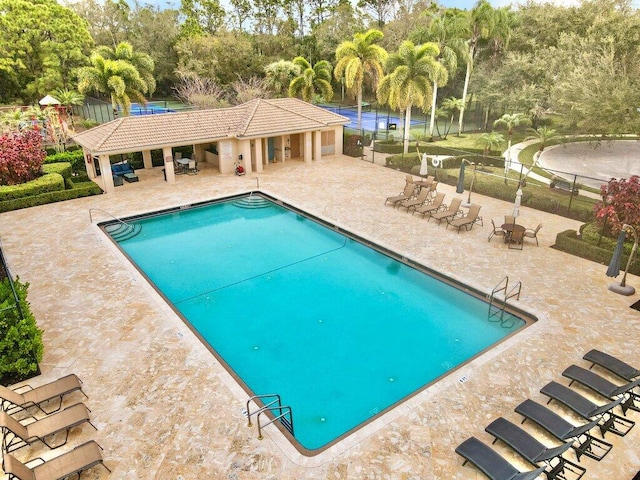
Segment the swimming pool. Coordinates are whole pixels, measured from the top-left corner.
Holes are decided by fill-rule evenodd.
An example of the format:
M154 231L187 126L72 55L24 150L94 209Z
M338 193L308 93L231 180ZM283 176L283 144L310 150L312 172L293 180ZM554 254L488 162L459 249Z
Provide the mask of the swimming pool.
M118 245L250 394L279 393L283 404L292 408L297 446L306 455L316 454L502 339L523 327L526 321L505 312L504 323L487 321L488 305L470 289L460 289L377 247L363 244L357 237L260 194L250 198L236 198L129 219L137 228L132 234L123 233ZM117 231L118 226L105 223L103 229Z

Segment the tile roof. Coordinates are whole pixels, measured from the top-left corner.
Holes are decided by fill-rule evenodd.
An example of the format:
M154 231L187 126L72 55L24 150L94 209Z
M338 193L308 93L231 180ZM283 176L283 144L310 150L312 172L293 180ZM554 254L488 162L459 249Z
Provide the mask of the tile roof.
M122 153L168 147L211 142L227 138L246 138L263 137L316 130L348 123L348 118L295 98L284 98L280 99L256 99L234 107L152 115L122 117L73 136L75 142L91 151L94 155Z

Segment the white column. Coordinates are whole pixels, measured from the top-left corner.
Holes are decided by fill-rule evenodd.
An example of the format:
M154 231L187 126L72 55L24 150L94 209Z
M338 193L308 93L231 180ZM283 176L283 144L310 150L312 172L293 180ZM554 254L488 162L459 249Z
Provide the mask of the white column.
M112 173L110 161L110 157L107 155L99 155L99 162L102 181L102 188L106 194L113 193L115 192L115 186L114 186Z
M152 167L152 158L151 151L149 150L143 150L142 152L144 168L147 169L151 169Z
M312 159L312 132L308 131L309 132L304 132L303 137L303 157L305 163L311 163Z
M244 168L246 173L248 174L252 173L251 154L251 149L250 140L240 140L238 147L239 155L242 155L242 159L240 163Z
M173 160L173 156L171 147L163 147L163 151L164 165L166 180L169 184L175 184L176 179L175 178L174 165Z
M263 170L263 161L264 163L263 154L263 149L262 147L263 143L263 139L259 138L254 140L255 159L256 167L256 173L261 173Z
M90 151L85 148L83 148L84 159L85 163L85 167L87 174L90 179L94 179L97 177L95 167L93 163L93 157Z
M286 154L286 146L287 148L285 137L284 135L280 137L280 143L281 147L280 152L280 157L281 158L277 159L283 163L285 162Z
M343 126L337 126L339 127L335 127L334 131L335 153L337 155L342 155L343 151Z
M322 132L318 130L313 132L314 139L313 144L313 159L317 161L320 160L321 156L322 148L322 142L321 140Z

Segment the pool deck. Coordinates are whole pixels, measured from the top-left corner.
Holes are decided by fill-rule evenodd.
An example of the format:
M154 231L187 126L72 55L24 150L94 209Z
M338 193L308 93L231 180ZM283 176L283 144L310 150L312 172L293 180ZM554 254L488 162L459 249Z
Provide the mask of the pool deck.
M269 166L259 176L260 190L489 294L507 274L511 282L522 281L522 296L513 303L537 316L539 321L315 457L302 457L272 425L260 441L255 428L248 428L242 413L247 396L211 354L94 224L111 217L94 209L92 224L88 218L91 207L123 217L255 190L256 176L220 175L206 167L196 176L178 175L176 185L165 184L160 170L138 171L140 182L117 187L115 193L0 214L0 240L12 274L30 283L29 300L40 327L44 329L45 354L37 384L73 372L82 379L97 432L87 426L73 429L64 451L93 437L103 447L105 461L113 473L96 466L82 478L145 479L332 479L481 479L486 477L455 454L454 448L471 434L491 444L483 428L499 415L520 423L513 409L527 397L545 403L539 389L552 379L567 384L560 373L572 363L589 367L581 358L591 347L607 351L640 367L640 312L629 308L640 296L624 297L607 291L606 267L550 249L558 232L580 227L576 221L521 207L519 221L529 228L543 222L538 248L530 239L522 251L509 249L498 237L487 243L491 222L511 213L512 204L472 193L472 201L483 206L484 227L459 232L384 205L385 198L402 190L405 174L356 159L336 155L308 165L295 160ZM581 463L587 470L584 479L631 479L640 468L640 427L636 426L626 437L605 436L615 447L602 462L584 458ZM17 458L51 457L58 454L38 445L17 451ZM523 470L531 467L501 444L495 448ZM527 422L524 427L551 445L557 444ZM65 405L85 400L79 393L68 396ZM640 279L630 275L627 282L640 290ZM450 200L455 187L440 185ZM640 422L640 413L629 412L629 418ZM552 408L581 423L555 404Z

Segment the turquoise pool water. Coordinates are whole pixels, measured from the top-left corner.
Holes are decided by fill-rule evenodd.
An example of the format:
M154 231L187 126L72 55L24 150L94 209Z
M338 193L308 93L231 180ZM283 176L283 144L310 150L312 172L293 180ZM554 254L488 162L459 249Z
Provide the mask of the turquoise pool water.
M129 221L142 227L138 235L119 242L119 246L249 389L256 394L279 393L284 404L292 407L296 439L303 448L311 451L321 449L525 325L524 321L508 314L510 329L488 320L488 306L484 301L304 216L267 200L254 203L262 208L246 208L245 201L233 200Z

